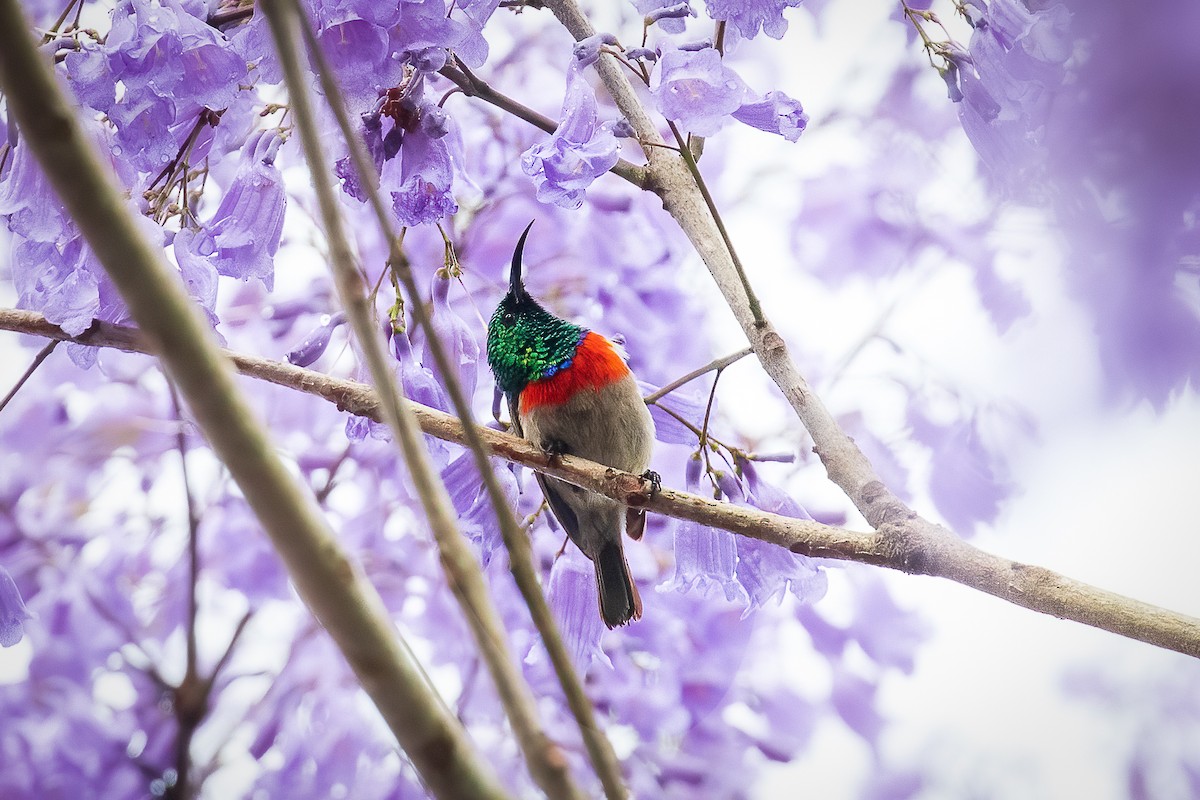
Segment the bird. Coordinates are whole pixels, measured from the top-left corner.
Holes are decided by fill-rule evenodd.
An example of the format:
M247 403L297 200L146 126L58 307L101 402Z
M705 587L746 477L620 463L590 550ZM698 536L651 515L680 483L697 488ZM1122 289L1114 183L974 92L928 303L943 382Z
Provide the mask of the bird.
M487 359L499 390L506 396L513 432L540 447L550 459L564 455L576 456L641 476L650 482L652 493L660 486L658 475L648 470L654 439L654 424L635 379L617 345L605 336L551 314L525 290L522 273L523 251L532 221L520 236L512 258L508 289L489 321L487 335ZM551 512L572 541L594 565L602 620L611 629L642 617L641 597L630 573L622 542L622 531L639 540L645 528L645 512L541 473L535 473Z

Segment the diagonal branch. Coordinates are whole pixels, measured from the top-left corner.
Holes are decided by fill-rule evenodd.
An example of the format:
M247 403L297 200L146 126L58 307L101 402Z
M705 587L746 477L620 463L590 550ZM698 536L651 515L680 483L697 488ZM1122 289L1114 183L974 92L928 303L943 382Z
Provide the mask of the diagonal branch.
M451 590L462 607L469 626L496 685L499 696L528 765L532 778L550 797L580 798L584 797L572 779L567 761L556 744L546 735L538 719L536 701L511 654L504 625L490 595L483 573L458 525L447 489L435 472L423 437L408 405L402 401L400 388L387 364L371 308L342 220L338 202L331 183L314 111L295 41L300 31L311 32L296 0L264 0L261 7L272 29L325 228L337 289L374 383L383 400L383 418L394 432L427 516ZM317 63L317 72L328 80L331 76L328 65ZM310 55L323 60L319 45L314 44ZM331 101L340 107L340 98L331 92ZM436 336L430 326L425 327L429 336ZM419 297L411 297L412 302L419 306Z
M589 758L608 800L620 800L629 794L623 783L620 765L612 745L598 724L594 708L586 694L544 595L535 570L532 549L525 532L519 525L489 461L478 427L472 423L472 411L445 347L431 324L406 256L400 246L402 237L394 235L395 221L379 190L379 177L349 119L341 92L329 69L319 69L319 78L350 151L358 175L383 236L389 243L388 266L407 292L415 323L424 330L437 367L454 408L464 425L465 442L475 462L499 525L503 542L509 553L509 569L541 637L568 705L577 722ZM319 63L323 56L309 25L305 31L311 53ZM541 759L543 766L549 766L549 759ZM550 794L563 796L561 789Z
M1024 607L1200 658L1200 620L1085 584L1041 567L1017 562L982 551L946 531L914 540L899 528L877 532L859 532L742 507L666 488L649 498L642 478L567 455L549 464L543 452L527 441L484 427L479 432L491 454L655 513L719 528L781 546L805 555L866 563L912 574L942 577ZM379 401L370 387L279 362L226 351L236 368L245 375L321 397L348 412L379 420ZM99 322L79 337L70 336L35 312L0 309L0 329L133 352L148 352L147 340L135 330ZM417 404L411 404L423 432L461 445L466 439L459 419Z
M380 596L343 550L325 522L313 498L288 471L266 435L263 424L239 393L229 361L221 352L178 277L168 267L162 249L148 242L111 172L101 162L52 71L29 36L29 26L16 0L0 0L0 80L12 115L55 190L144 331L150 350L158 357L217 454L227 467L273 542L301 596L332 637L427 785L440 797L500 798L506 795L494 773L476 754L463 729L400 643Z
M876 532L872 546L855 558L907 572L948 578L1023 606L1063 618L1068 618L1195 656L1200 656L1200 621L1085 585L1041 568L1013 562L980 551L943 527L923 518L901 501L878 477L865 455L842 429L805 380L789 354L784 340L765 315L757 314L740 278L733 254L722 237L712 209L707 206L697 179L680 155L663 146L661 135L624 73L607 53L595 65L616 104L637 133L648 161L649 184L697 250L740 325L763 368L779 388L813 439L814 447L832 481L841 488ZM593 35L594 30L574 0L544 0L553 13L577 40Z

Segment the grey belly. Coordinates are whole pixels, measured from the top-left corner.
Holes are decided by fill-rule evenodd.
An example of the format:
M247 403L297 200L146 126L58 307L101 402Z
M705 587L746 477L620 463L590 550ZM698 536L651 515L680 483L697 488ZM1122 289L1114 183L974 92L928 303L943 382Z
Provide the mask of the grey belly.
M558 440L565 444L567 453L594 461L604 465L639 474L648 469L654 435L653 421L641 397L632 374L599 390L584 390L565 403L553 406L543 406L521 415L521 424L526 438L540 446L551 440Z

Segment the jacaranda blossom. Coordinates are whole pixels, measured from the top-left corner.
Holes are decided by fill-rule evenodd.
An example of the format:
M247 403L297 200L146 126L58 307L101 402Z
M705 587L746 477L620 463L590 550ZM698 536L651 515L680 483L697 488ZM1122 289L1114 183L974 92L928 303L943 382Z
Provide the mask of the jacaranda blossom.
M787 30L788 23L782 14L786 8L799 6L802 0L705 0L707 11L711 18L728 22L744 39L752 39L761 31L771 38L781 39Z
M687 132L702 136L714 135L725 123L727 118L742 106L748 91L747 86L736 73L725 65L719 52L710 46L695 51L667 50L656 64L652 74L650 87L652 96L665 117L676 122Z
M274 285L274 257L279 245L287 202L282 180L274 160L282 141L277 131L260 131L253 135L242 150L242 159L233 181L206 227L216 242L217 252L214 261L219 274L246 280L257 278L269 289Z
M18 643L24 635L23 626L25 621L32 618L27 610L14 580L4 567L0 565L0 647L10 647Z
M549 140L533 145L521 155L522 170L534 180L538 199L544 203L550 203L566 208L579 208L583 202L584 193L594 180L614 166L618 159L618 145L609 123L599 123L595 93L583 76L579 61L573 58L567 70L567 87L559 125Z
M764 98L744 104L731 114L734 118L746 124L764 131L778 134L790 142L796 142L810 120L799 102L778 91L770 91Z

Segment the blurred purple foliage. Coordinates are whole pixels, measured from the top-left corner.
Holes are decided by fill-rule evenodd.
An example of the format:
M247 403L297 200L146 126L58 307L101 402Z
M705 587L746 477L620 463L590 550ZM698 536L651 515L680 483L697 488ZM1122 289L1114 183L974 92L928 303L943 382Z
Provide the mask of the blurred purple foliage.
M253 514L189 422L177 420L164 378L149 358L71 345L52 355L0 416L0 644L31 653L26 676L0 686L0 797L134 797L175 793L179 758L191 764L189 781L232 780L245 796L397 798L426 795L332 644L299 603ZM653 198L604 175L618 157L611 110L595 92L595 72L572 56L567 39L523 30L525 14L497 14L498 2L306 0L304 4L388 194L434 325L481 420L493 389L478 356L484 318L502 293L515 235L532 218L542 219L525 252L527 286L554 312L623 340L644 388L662 385L728 349L703 333L722 311L697 291L690 247ZM819 726L835 720L864 741L878 762L868 797L910 797L922 778L886 762L878 745L889 724L878 697L884 676L911 671L928 629L877 578L722 531L652 516L643 542L628 545L631 569L645 597L645 618L622 631L601 626L588 565L549 523L530 472L494 462L509 501L528 518L542 582L635 795L647 797L748 797L767 766L804 757ZM1127 8L970 0L971 40L946 77L961 122L995 188L1056 209L1071 246L1068 277L1079 300L1096 313L1101 356L1113 391L1162 403L1197 372L1200 187L1200 57L1186 31L1200 29L1200 12L1183 1L1156 0L1129 26ZM269 34L258 15L221 22L234 3L181 0L121 0L113 10L87 4L106 23L98 39L77 31L64 39L59 69L149 234L169 252L186 286L232 349L358 377L355 348L339 346L327 278L310 279L295 253L308 246L312 199L286 115ZM475 741L520 795L533 793L493 688L443 576L406 472L384 428L308 395L246 380L242 388L422 656ZM949 103L930 107L916 89L924 74L900 64L874 109L858 112L881 144L863 165L832 164L806 180L792 244L813 278L832 286L886 280L931 257L967 264L992 327L1002 335L1032 311L1021 287L996 272L992 208L966 221L915 202L924 167L896 145L901 131L932 149L958 134ZM658 53L646 96L686 133L716 137L731 118L794 142L811 123L800 103L773 86L749 88L717 49L670 39L727 22L727 44L747 59L758 35L784 37L795 0L690 4L635 0L636 12L655 19L644 54ZM96 319L127 323L126 309L13 127L0 121L0 209L12 246L0 274L15 302L78 334ZM923 492L963 536L995 518L1012 489L1001 446L984 438L980 407L936 417L922 405L921 387L906 385L905 442L930 454L930 473L920 482L893 437L874 431L854 404L836 410L883 477L901 497ZM710 433L743 449L698 440L707 405L688 387L652 406L660 437L654 466L668 482L788 516L810 518L795 491L821 470L747 460L734 417L714 411ZM590 792L582 745L536 633L507 572L507 554L474 464L458 447L433 442L433 456L486 575L547 727ZM388 330L396 380L419 403L449 408L426 338L388 291L385 246L373 232L362 183L325 118L347 214ZM197 517L198 672L214 678L197 740L181 755L179 692L186 661L189 530L176 434L182 431ZM553 136L458 96L438 71L452 54L516 97L552 85L546 107L567 87ZM830 675L823 683L781 667L776 641L798 631ZM1194 760L1157 763L1149 746L1131 755L1131 786L1151 787L1165 769L1198 774ZM829 611L822 599L833 580L850 587L848 607ZM41 2L22 4L45 27L61 9ZM441 231L457 246L462 277L448 265ZM543 77L526 64L566 64L566 74ZM1107 53L1146 53L1134 71ZM638 45L640 25L621 35Z

